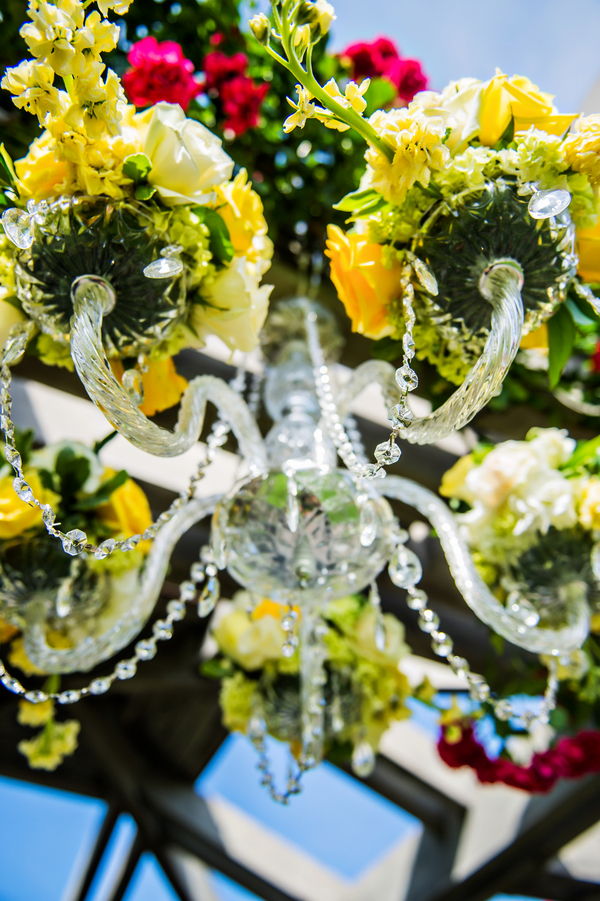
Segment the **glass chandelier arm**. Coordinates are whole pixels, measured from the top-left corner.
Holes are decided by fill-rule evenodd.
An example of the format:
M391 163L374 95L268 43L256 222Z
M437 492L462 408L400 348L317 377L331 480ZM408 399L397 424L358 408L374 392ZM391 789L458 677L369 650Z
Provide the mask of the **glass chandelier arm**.
M468 373L463 383L445 403L426 417L415 419L410 428L398 430L400 437L417 444L430 444L449 436L469 423L474 416L497 394L519 348L524 317L523 305L520 291L523 283L522 269L515 260L497 260L483 275L480 282L480 293L493 307L491 329L481 357Z
M102 344L102 323L104 315L110 310L111 285L98 278L93 288L79 279L73 284L72 295L75 312L71 319L71 353L78 373L90 397L114 427L133 444L140 449L158 456L170 457L182 454L197 442L203 426L206 404L209 400L217 407L220 417L230 424L238 442L242 454L252 470L259 472L266 471L266 455L261 435L243 399L223 381L212 376L199 376L191 381L183 395L177 425L173 433L161 428L147 418L133 402L112 373Z
M398 388L395 376L395 369L387 362L380 360L369 360L357 367L339 392L338 397L338 411L341 418L345 419L351 411L352 403L366 388L375 383L380 385L386 405L391 406L397 402Z
M568 624L557 630L527 625L499 602L483 581L476 568L466 544L460 536L457 521L444 502L432 492L409 479L389 475L377 488L380 493L409 505L426 517L436 531L456 585L468 605L479 618L496 632L514 644L534 653L543 654L563 653L580 648L589 633L589 610L584 591L573 590L568 607Z
M75 647L64 649L51 648L47 643L45 625L44 608L34 602L28 608L24 633L24 645L28 658L45 673L69 673L77 671L87 672L99 663L121 650L137 636L151 615L160 594L174 546L182 535L196 523L214 511L219 497L201 499L193 499L183 508L159 532L146 558L144 568L131 595L127 608L103 633L91 639L88 634Z

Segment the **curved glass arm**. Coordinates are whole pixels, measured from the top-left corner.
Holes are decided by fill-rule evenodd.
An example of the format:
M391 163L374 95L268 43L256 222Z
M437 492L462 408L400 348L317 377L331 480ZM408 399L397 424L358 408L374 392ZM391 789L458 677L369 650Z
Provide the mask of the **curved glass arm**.
M482 277L480 284L481 295L493 306L491 329L481 357L468 373L463 383L443 405L425 417L415 419L409 428L398 430L399 437L416 444L430 444L449 436L466 425L498 392L519 348L524 315L520 291L523 281L521 266L514 260L497 260ZM343 390L339 406L342 419L349 410L352 401L369 384L376 380L381 386L386 400L390 398L394 404L398 393L393 366L381 361L369 361L356 369Z
M484 583L476 568L465 542L461 539L456 519L443 501L432 492L410 480L395 476L388 476L385 481L375 486L381 494L401 501L413 507L427 518L436 531L449 566L453 579L468 605L479 618L496 632L514 644L534 653L543 654L563 653L580 648L589 633L589 610L584 586L576 582L572 583L567 612L568 624L557 630L527 625L499 602Z
M98 635L89 634L74 647L65 649L52 648L47 644L44 619L40 615L43 609L37 604L31 604L27 612L24 633L24 645L28 658L45 673L68 673L77 671L86 672L123 648L136 637L144 626L152 612L160 594L172 552L179 538L193 525L213 512L219 497L193 499L164 526L155 539L146 559L143 570L133 574L132 584L122 585L120 592L115 585L116 580L112 578L111 597L107 604L108 610L102 619L105 630ZM119 604L120 600L128 605L123 613Z
M593 417L600 416L600 404L589 403L583 400L583 393L574 388L567 390L558 387L553 393L554 397L563 405L568 408L581 415Z
M109 284L99 277L85 276L74 281L72 288L74 314L71 319L71 354L79 376L91 399L101 410L113 427L139 449L158 456L170 457L182 454L197 442L203 425L206 404L209 400L216 406L221 418L231 425L242 454L252 471L259 472L267 471L266 455L262 438L249 410L242 398L221 380L212 376L199 376L191 381L183 395L177 425L173 433L161 428L147 418L133 402L112 373L102 343L102 320L114 303L114 294Z

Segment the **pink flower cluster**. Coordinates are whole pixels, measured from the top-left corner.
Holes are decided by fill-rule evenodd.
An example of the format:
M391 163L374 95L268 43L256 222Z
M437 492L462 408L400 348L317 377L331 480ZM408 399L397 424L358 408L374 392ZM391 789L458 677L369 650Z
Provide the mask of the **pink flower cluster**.
M154 37L149 36L134 44L128 55L128 61L132 67L123 74L122 82L129 100L137 107L151 106L161 101L179 104L185 112L192 100L203 90L202 85L193 77L194 67L192 62L184 57L180 45L172 41L158 42Z
M386 78L396 87L398 100L408 104L416 93L427 88L428 80L418 60L401 57L398 49L392 41L384 37L380 37L371 42L358 42L350 45L339 54L344 59L348 59L351 65L351 77L359 82L366 78Z
M526 768L502 757L491 761L483 747L474 739L472 726L464 726L460 740L455 743L448 742L443 734L438 743L439 754L446 764L453 768L468 766L474 769L481 783L502 783L534 793L548 792L560 778L577 778L600 770L600 732L584 731L573 737L562 738L555 747L543 753L534 754L530 765Z
M247 55L239 52L229 56L216 49L207 54L204 60L205 89L209 96L220 101L225 120L223 124L224 130L229 130L237 136L258 125L260 108L269 89L268 84L256 85L247 73L248 61Z

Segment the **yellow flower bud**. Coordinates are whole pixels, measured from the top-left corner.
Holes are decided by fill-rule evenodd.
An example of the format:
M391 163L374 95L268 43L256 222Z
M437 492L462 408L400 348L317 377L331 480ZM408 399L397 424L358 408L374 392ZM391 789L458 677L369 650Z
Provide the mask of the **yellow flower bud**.
M264 13L259 13L251 18L249 22L249 26L254 36L261 45L267 46L269 42L270 32L270 21Z

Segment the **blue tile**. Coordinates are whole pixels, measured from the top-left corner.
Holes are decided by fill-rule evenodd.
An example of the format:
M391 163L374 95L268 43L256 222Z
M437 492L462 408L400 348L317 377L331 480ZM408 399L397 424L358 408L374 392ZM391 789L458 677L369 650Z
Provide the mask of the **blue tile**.
M217 871L212 871L209 878L210 884L218 901L261 901L257 896Z
M422 829L419 821L328 763L324 763L305 775L303 792L292 799L288 807L276 804L259 784L256 751L246 737L234 733L227 740L197 781L195 790L204 797L221 796L288 841L298 846L323 865L328 866L344 878L355 879L366 869L387 854L392 848ZM287 764L287 747L269 738L268 751L276 766L278 783L284 786Z
M108 806L99 800L6 778L0 776L0 901L65 901L72 896L83 875Z
M127 862L128 857L136 835L137 829L135 822L129 814L121 814L117 819L87 896L86 901L109 901L118 883Z
M179 901L178 897L152 853L147 852L142 855L122 901Z

